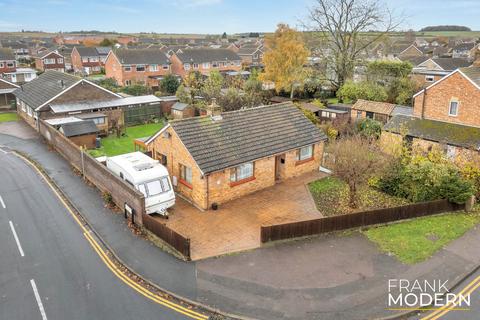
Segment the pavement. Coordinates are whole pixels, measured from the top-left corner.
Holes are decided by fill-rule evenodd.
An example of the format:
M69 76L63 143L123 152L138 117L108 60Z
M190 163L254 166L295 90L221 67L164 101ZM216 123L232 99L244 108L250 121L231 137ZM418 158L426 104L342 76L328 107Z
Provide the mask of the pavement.
M118 319L160 319L190 319L185 316L143 297L130 287L119 280L105 265L89 244L82 231L53 192L31 167L14 155L0 150L0 250L1 254L0 269L0 319L68 319L72 320L95 319L113 320Z
M228 312L259 319L369 319L395 315L392 311L385 311L389 278L420 279L444 279L454 283L480 263L480 230L475 228L436 253L430 260L414 265L404 265L391 256L380 252L376 246L358 232L347 235L331 234L299 241L292 241L270 245L251 251L193 262L184 262L166 253L143 238L135 235L128 229L122 215L105 208L99 192L73 173L68 163L56 153L50 150L37 138L23 139L10 134L0 134L0 145L6 145L27 154L45 168L46 172L50 175L101 236L124 262L141 275L165 289L187 298L201 302ZM20 121L18 127L26 126Z

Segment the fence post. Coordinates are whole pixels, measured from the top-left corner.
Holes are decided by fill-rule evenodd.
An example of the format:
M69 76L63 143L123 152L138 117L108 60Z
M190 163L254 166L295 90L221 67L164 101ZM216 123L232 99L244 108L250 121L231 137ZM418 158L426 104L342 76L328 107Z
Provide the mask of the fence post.
M473 207L475 203L475 196L473 195L466 201L465 206L465 211L468 212L472 211L473 209Z
M85 174L84 157L84 151L83 146L80 146L81 160L82 174L82 176L85 180Z

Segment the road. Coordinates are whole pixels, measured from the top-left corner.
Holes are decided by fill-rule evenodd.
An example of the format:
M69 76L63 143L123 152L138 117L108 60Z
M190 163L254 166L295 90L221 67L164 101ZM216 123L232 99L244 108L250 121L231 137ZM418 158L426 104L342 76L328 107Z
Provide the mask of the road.
M191 319L186 316L146 298L115 276L89 244L82 230L46 183L32 168L19 158L0 149L0 319L44 319L100 319L104 320L131 319Z
M451 306L448 308L442 308L409 318L412 320L416 319L425 320L478 320L480 317L480 270L478 270L465 280L462 283L458 288L453 291L456 294L463 293L465 297L470 293L470 306L468 306L464 303L463 305Z

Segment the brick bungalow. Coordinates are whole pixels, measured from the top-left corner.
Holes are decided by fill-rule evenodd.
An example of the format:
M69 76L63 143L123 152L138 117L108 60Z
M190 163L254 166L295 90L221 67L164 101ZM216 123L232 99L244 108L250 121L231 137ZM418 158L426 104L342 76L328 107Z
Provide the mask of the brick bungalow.
M230 50L226 49L198 48L193 49L183 49L171 55L170 59L172 66L172 73L183 77L191 71L198 71L207 76L212 70L217 70L221 72L236 71L241 71L241 59L238 54Z
M165 53L157 49L118 49L109 53L105 63L105 67L106 77L115 79L119 85L124 86L135 84L143 84L152 87L159 87L159 81L166 75L171 73L170 62Z
M384 127L381 139L382 143L387 150L394 152L402 144L402 140L412 147L428 150L434 147L440 148L446 153L447 157L460 162L470 160L479 156L480 144L480 67L473 66L471 67L458 69L414 95L413 116L394 116Z
M80 120L92 120L102 134L106 134L109 128L116 126L121 126L125 125L127 115L131 113L137 114L140 109L153 108L161 112L160 98L151 95L123 97L89 81L69 74L48 70L33 81L23 85L14 91L17 102L17 113L28 123L37 129L37 119L57 119L59 123L61 118L69 118L74 117Z
M325 135L303 115L301 111L291 103L286 103L217 114L210 110L210 115L179 120L174 120L154 135L145 141L148 150L166 166L173 180L177 192L201 209L208 209L214 204L219 204L274 185L279 181L305 173L318 170L321 165Z
M43 72L47 70L53 70L61 72L65 72L65 61L64 57L60 54L54 51L47 51L38 56L35 57L35 68Z

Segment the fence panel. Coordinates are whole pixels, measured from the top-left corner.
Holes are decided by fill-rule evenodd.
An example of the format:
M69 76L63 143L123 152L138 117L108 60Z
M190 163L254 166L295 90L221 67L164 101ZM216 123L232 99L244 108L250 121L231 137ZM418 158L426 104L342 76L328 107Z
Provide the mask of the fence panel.
M147 215L143 215L143 223L144 227L153 233L174 248L188 259L190 259L190 239L186 238L155 219Z
M461 210L465 209L465 205L451 203L446 200L438 200L434 201L413 204L397 207L387 208L322 218L304 221L266 226L261 227L261 243L279 240L299 237L324 233L377 224L381 224L394 221L436 214L444 212Z

